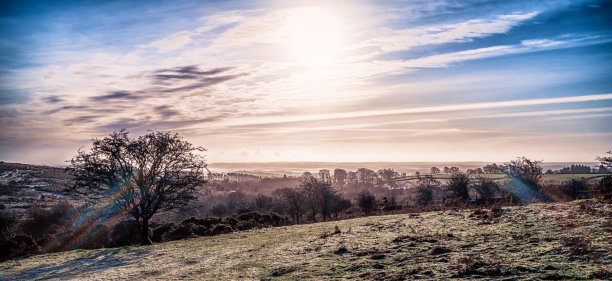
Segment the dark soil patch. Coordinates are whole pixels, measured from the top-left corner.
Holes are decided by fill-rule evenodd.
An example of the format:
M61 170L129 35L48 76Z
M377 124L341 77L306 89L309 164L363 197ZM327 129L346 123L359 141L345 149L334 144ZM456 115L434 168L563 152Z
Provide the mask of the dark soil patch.
M439 255L451 252L451 250L447 248L438 246L436 246L427 252L428 255Z
M335 251L334 250L334 254L338 255L342 255L350 251L345 247L341 247L339 248Z
M271 273L271 276L275 276L276 277L281 276L295 271L298 269L295 267L282 267L284 268L279 268L275 270Z

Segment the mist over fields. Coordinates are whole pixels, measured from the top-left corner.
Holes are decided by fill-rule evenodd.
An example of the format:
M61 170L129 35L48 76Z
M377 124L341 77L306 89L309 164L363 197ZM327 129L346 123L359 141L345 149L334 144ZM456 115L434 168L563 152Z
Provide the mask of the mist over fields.
M360 168L366 168L375 170L391 168L400 173L412 174L415 172L428 173L431 167L437 167L441 169L446 166L450 167L454 166L464 170L482 167L491 162L479 162L473 161L471 162L274 162L262 163L258 162L240 163L210 163L208 167L213 172L241 172L266 177L276 177L285 175L290 176L298 176L307 171L313 173L315 173L322 169L332 169L337 168L354 171ZM596 167L601 164L598 162L542 162L543 170L557 170L575 164L585 165L591 167Z

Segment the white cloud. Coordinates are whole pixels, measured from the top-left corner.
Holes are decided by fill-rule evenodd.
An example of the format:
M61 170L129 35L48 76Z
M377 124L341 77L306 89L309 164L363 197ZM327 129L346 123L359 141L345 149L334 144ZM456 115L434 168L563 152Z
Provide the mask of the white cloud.
M362 46L378 46L382 51L387 52L406 50L412 47L426 45L468 41L474 38L479 38L501 33L507 32L512 28L518 25L523 21L530 19L538 15L540 11L533 11L533 12L521 14L501 15L492 19L475 19L454 24L426 26L407 29L397 30L386 28L376 32L380 34L367 42Z
M192 37L195 33L188 31L179 31L161 39L159 39L148 44L140 46L139 47L143 48L147 48L151 47L153 48L157 48L159 52L164 53L175 50L182 49L193 41Z

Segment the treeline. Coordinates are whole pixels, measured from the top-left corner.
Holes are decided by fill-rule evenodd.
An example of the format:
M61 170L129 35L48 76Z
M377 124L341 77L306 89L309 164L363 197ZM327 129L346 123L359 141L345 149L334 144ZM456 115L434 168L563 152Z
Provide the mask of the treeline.
M591 167L584 165L578 164L574 165L574 164L569 167L565 167L559 170L552 170L550 169L546 171L546 174L606 174L610 172L612 171L610 170L603 165L598 166L600 167L592 168Z

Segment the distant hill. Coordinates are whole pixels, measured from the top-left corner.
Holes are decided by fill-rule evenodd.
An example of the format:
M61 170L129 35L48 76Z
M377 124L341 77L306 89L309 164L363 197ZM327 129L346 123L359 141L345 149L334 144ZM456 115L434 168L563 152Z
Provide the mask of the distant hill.
M35 203L53 203L63 199L70 200L80 200L63 192L71 177L62 168L15 163L0 162L0 207L15 213L23 213Z

